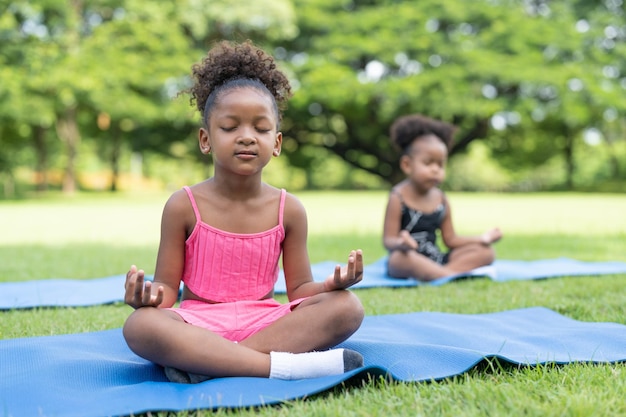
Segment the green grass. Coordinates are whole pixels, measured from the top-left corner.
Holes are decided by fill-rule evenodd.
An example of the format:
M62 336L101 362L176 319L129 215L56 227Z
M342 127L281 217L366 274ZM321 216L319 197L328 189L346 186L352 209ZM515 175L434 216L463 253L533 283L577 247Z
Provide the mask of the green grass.
M176 414L205 416L216 415L258 416L290 415L325 416L331 415L352 416L392 415L397 416L501 416L605 416L626 414L626 368L625 364L605 365L574 364L565 366L548 365L518 368L490 361L467 373L444 381L425 383L392 383L376 380L353 386L339 387L328 392L279 406L247 410L202 411ZM123 273L132 262L151 272L155 262L161 208L167 195L84 196L0 203L0 282L48 278L71 278L84 279ZM457 231L461 233L477 233L498 224L506 236L496 247L498 257L505 259L540 259L564 256L585 260L625 260L626 246L626 195L546 194L519 195L497 194L450 194ZM486 279L463 280L437 287L357 289L368 315L390 314L417 311L437 311L457 313L484 313L534 306L544 306L578 320L626 323L626 275L566 278L498 283ZM364 248L366 262L372 262L384 254L380 236L386 200L384 192L298 193L309 213L309 248L312 262L332 259L342 261L351 248ZM83 308L38 309L1 312L0 339L93 331L121 327L131 308L121 304Z

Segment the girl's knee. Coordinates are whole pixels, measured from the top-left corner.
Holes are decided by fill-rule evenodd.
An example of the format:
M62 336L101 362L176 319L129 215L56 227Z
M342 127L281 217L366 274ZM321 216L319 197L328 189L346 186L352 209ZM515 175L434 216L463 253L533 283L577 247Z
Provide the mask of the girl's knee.
M486 246L482 244L477 243L467 247L472 249L468 250L467 254L471 256L475 259L479 260L481 265L487 265L492 263L495 259L495 252L492 246Z
M145 307L136 310L127 318L122 329L123 335L128 345L132 351L136 353L144 344L148 342L147 337L149 337L152 331L151 327L151 323L153 323L154 317L155 309L149 307Z
M337 292L337 300L335 300L335 304L339 310L336 314L338 319L344 322L346 327L355 330L360 326L365 314L364 308L359 298L352 292L345 290Z
M494 262L495 260L495 252L493 248L491 247L485 247L484 250L484 255L485 264L490 264Z

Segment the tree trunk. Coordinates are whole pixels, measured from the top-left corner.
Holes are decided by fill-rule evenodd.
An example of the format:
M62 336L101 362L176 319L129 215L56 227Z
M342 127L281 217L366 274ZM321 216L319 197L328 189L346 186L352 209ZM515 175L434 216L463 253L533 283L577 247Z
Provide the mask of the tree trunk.
M564 155L566 167L566 181L565 185L567 190L573 190L574 186L573 176L575 171L574 152L574 134L570 128L564 125Z
M77 182L75 168L80 140L80 132L77 120L77 104L73 103L69 107L65 107L62 113L57 118L56 127L59 138L65 143L67 160L63 179L62 190L64 194L73 194L77 188ZM69 2L71 13L68 13L67 28L63 48L67 54L73 58L73 61L78 61L78 56L80 48L80 39L81 23L84 9L83 0L73 0Z
M79 144L81 139L77 121L77 111L75 107L71 107L66 109L64 113L58 117L56 127L59 138L65 143L66 149L66 157L67 157L63 181L62 190L64 194L72 194L77 190L76 170L75 168Z
M620 137L625 137L624 132L626 132L626 123L622 123L619 125L622 129L619 128L615 130L609 130L604 134L605 138L609 152L610 175L612 180L619 180L621 176L621 171L620 162L616 155L614 148L616 143Z
M45 138L46 129L41 126L33 126L33 138L35 147L36 159L36 165L35 169L36 177L36 188L37 192L43 193L48 190L48 178L47 174L48 162L48 150Z
M118 189L120 166L119 168L119 163L121 151L121 133L119 128L113 128L111 132L112 136L112 145L111 156L110 161L112 174L110 190L112 192L116 192Z

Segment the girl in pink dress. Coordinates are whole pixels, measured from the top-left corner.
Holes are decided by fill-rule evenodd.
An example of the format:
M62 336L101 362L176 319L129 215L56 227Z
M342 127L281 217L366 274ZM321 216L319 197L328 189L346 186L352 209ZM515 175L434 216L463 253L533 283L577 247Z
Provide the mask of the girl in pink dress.
M198 135L201 153L213 155L214 175L205 181L177 191L168 200L163 210L160 243L153 282L144 280L144 272L133 265L127 274L124 301L135 309L124 325L123 334L130 348L137 354L164 367L167 377L174 382L192 383L215 377L248 376L288 379L310 378L342 373L363 366L363 358L358 352L333 347L345 340L359 328L365 313L357 297L346 289L363 279L362 250L351 250L345 267L336 266L324 282L314 282L307 251L307 219L305 209L295 196L262 182L262 169L281 152L282 136L280 131L281 111L292 92L286 76L278 70L272 57L249 42L238 44L223 42L212 49L203 60L191 68L195 83L188 91L201 114L203 123ZM278 278L281 255L289 303L282 304L273 299L273 288ZM180 306L175 308L181 281L184 285Z

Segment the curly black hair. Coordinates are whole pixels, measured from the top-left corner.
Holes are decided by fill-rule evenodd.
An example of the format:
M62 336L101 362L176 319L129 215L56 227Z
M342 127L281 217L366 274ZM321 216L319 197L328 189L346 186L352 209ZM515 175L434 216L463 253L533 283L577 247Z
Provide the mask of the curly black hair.
M398 117L391 126L390 131L390 141L404 154L410 151L411 146L415 140L427 135L432 134L439 138L446 146L449 151L452 148L454 135L457 129L456 126L440 120L433 119L423 115L417 114Z
M286 102L291 96L291 87L286 75L277 68L274 58L248 40L240 44L226 41L221 41L210 50L202 61L192 66L192 76L194 83L187 91L191 96L190 102L195 104L202 116L203 122L207 125L211 109L222 93L233 88L250 87L259 89L273 97L274 105L278 121L282 120L282 111L286 106Z

